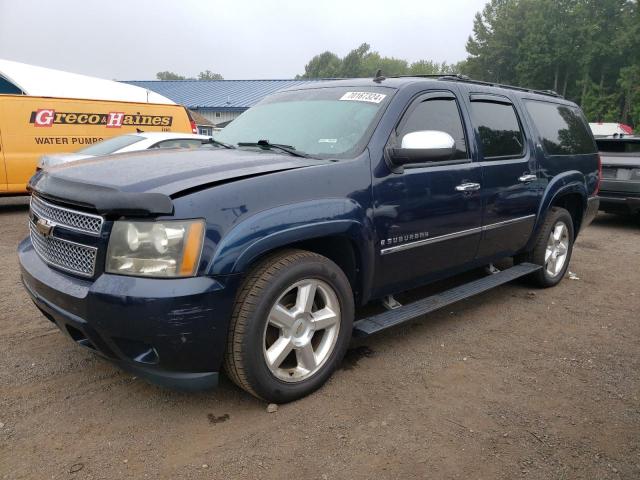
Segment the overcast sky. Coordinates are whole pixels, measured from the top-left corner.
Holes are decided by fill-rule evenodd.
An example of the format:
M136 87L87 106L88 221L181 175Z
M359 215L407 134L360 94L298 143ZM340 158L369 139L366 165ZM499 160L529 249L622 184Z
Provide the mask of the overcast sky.
M365 41L384 56L393 56L414 61L420 59L455 62L466 58L465 43L471 31L474 14L482 8L486 0L450 0L446 1L420 0L319 0L314 1L246 0L221 1L198 0L0 0L0 58L118 80L153 79L157 71L170 70L190 77L205 69L220 73L227 79L274 78L290 78L304 71L304 65L313 55L330 50L342 56Z

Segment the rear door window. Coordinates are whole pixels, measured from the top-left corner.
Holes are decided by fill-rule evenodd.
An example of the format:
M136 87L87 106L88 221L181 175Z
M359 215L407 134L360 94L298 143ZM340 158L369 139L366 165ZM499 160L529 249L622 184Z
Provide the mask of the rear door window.
M578 109L571 106L539 101L525 100L526 108L540 136L545 151L550 155L561 155L592 154L596 152L596 147L587 123Z
M471 107L472 117L481 145L484 160L495 160L521 157L524 153L524 138L516 112L512 104L487 101L471 101Z
M172 139L170 140L166 140L154 145L152 148L160 148L164 149L179 148L197 148L202 146L203 141L198 139Z

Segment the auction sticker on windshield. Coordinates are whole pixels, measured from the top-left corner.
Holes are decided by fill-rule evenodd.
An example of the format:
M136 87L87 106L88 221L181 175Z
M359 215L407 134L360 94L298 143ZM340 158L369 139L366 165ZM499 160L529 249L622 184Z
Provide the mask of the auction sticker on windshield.
M378 104L383 101L387 94L383 94L372 92L346 92L339 100L354 101L360 101L374 103Z

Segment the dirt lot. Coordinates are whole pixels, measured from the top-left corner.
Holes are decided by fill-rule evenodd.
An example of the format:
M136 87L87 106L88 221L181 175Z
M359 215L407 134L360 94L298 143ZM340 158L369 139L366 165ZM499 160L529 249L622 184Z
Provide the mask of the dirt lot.
M0 199L0 468L0 478L172 478L251 478L368 479L372 478L577 479L640 479L640 224L603 214L577 242L571 269L580 280L566 280L555 289L534 290L523 284L510 284L353 347L343 367L322 390L308 398L267 414L264 404L243 393L224 378L218 391L196 394L179 393L148 385L72 344L39 314L20 285L15 247L26 232L26 201Z

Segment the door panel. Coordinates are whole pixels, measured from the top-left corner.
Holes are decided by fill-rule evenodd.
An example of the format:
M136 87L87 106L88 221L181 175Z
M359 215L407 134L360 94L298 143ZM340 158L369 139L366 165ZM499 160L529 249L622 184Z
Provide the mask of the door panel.
M475 184L479 188L481 181L481 171L479 166L470 161L468 145L456 97L450 92L431 92L418 98L407 111L390 140L390 145L399 143L403 135L417 130L438 130L448 132L456 142L456 153L445 164L436 162L406 166L402 172L394 173L385 167L374 170L373 190L374 202L374 221L379 251L374 290L374 295L389 293L412 287L447 270L473 260L476 254L481 234L481 189L462 191L456 187L466 184Z
M526 138L516 107L506 97L487 95L471 97L470 108L471 116L478 141L481 158L482 178L483 234L478 253L479 258L514 254L527 243L533 228L542 192L537 177L537 163L530 140Z

